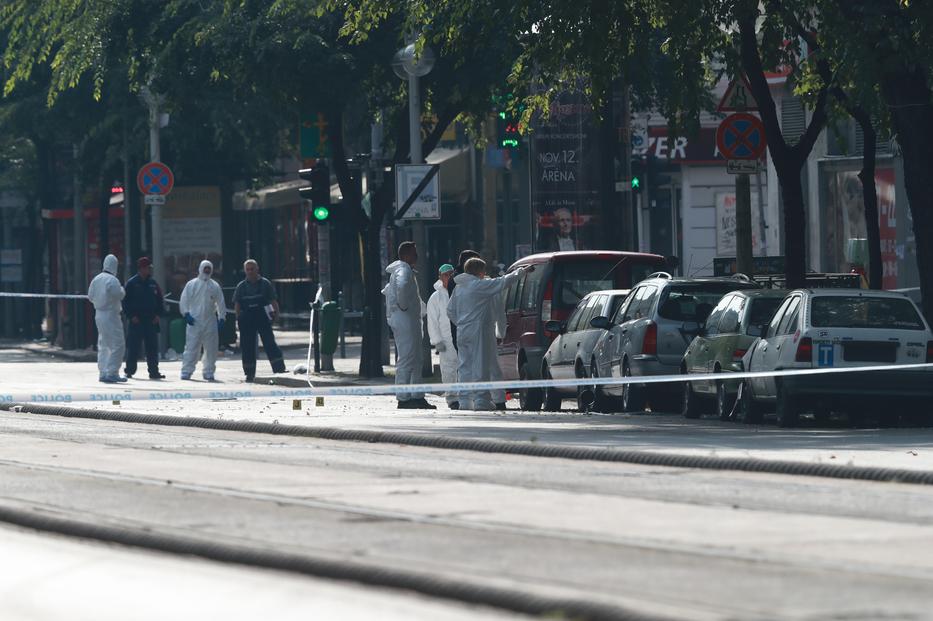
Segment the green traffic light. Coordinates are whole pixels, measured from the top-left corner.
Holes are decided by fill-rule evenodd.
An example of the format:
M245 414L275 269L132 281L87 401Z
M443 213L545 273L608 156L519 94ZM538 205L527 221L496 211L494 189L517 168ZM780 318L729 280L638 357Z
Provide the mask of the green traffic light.
M324 221L328 219L329 215L329 209L324 206L318 206L313 209L313 214L314 218L318 221Z
M632 177L631 182L631 187L633 190L637 190L641 188L640 178L638 177Z

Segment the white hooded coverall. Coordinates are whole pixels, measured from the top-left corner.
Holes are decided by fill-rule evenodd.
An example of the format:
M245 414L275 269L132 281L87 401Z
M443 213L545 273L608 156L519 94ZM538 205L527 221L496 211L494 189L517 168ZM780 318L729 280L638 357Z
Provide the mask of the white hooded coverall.
M429 337L432 347L436 348L440 345L439 353L442 383L456 383L458 375L458 356L453 344L450 321L447 315L447 309L450 297L448 291L439 279L434 285L435 292L431 296L427 303L427 324ZM459 401L459 395L453 391L445 394L447 403L451 404Z
M188 378L193 374L203 346L204 354L202 373L205 379L213 379L215 371L218 346L218 318L224 318L226 313L223 295L220 285L211 278L211 274L204 271L207 266L214 270L211 261L204 260L200 263L197 277L191 280L185 285L179 301L179 310L183 316L189 312L194 319L194 324L186 326L186 338L181 375Z
M422 379L422 371L423 302L420 297L419 287L412 267L404 261L398 260L389 265L385 270L389 275L389 282L382 291L386 298L387 321L393 333L398 354L396 368L396 385L420 383ZM425 398L423 393L398 393L396 398L400 401Z
M98 331L98 361L99 375L101 379L118 377L119 369L124 357L125 341L121 316L121 303L126 293L115 275L118 268L118 259L111 254L106 256L103 262L103 271L91 281L88 291L88 296L95 309L95 321Z
M464 273L455 277L456 286L448 306L448 317L457 327L459 382L476 382L497 381L502 378L497 352L497 324L501 323L502 301L503 293L510 283L521 276L523 269L519 269L503 277L492 279L481 279L473 275ZM474 391L462 394L461 409L488 410L494 409L493 395L488 391ZM494 395L504 399L504 395Z

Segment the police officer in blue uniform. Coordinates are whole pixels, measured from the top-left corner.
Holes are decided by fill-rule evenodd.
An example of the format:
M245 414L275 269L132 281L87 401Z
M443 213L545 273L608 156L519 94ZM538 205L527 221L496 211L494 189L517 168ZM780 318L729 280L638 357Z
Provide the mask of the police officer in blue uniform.
M161 379L165 377L159 370L159 349L158 338L160 317L164 314L163 295L158 283L152 276L152 261L147 257L141 257L137 262L137 274L128 280L125 286L126 294L122 303L124 314L128 319L129 323L126 352L125 373L127 377L132 377L137 372L137 362L142 343L145 347L149 379Z

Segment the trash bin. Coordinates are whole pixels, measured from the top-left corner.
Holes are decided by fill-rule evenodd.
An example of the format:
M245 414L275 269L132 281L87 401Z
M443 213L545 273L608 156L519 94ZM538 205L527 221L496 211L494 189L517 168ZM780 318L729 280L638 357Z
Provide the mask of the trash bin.
M180 318L174 318L169 323L169 347L173 349L179 356L184 350L186 338L186 323L184 319Z
M321 370L334 371L333 362L333 357L338 345L339 330L342 311L336 302L330 301L323 304L319 315L321 323L320 348L321 350Z

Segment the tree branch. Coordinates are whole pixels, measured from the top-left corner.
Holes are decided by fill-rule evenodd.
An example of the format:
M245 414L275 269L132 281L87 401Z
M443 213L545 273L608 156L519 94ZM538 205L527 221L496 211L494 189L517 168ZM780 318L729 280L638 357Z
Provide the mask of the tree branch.
M764 73L763 63L759 53L755 25L757 14L757 4L754 9L745 11L738 19L741 58L742 64L754 96L757 101L768 139L770 152L775 159L783 161L787 151L787 145L783 137L778 119L776 106Z

